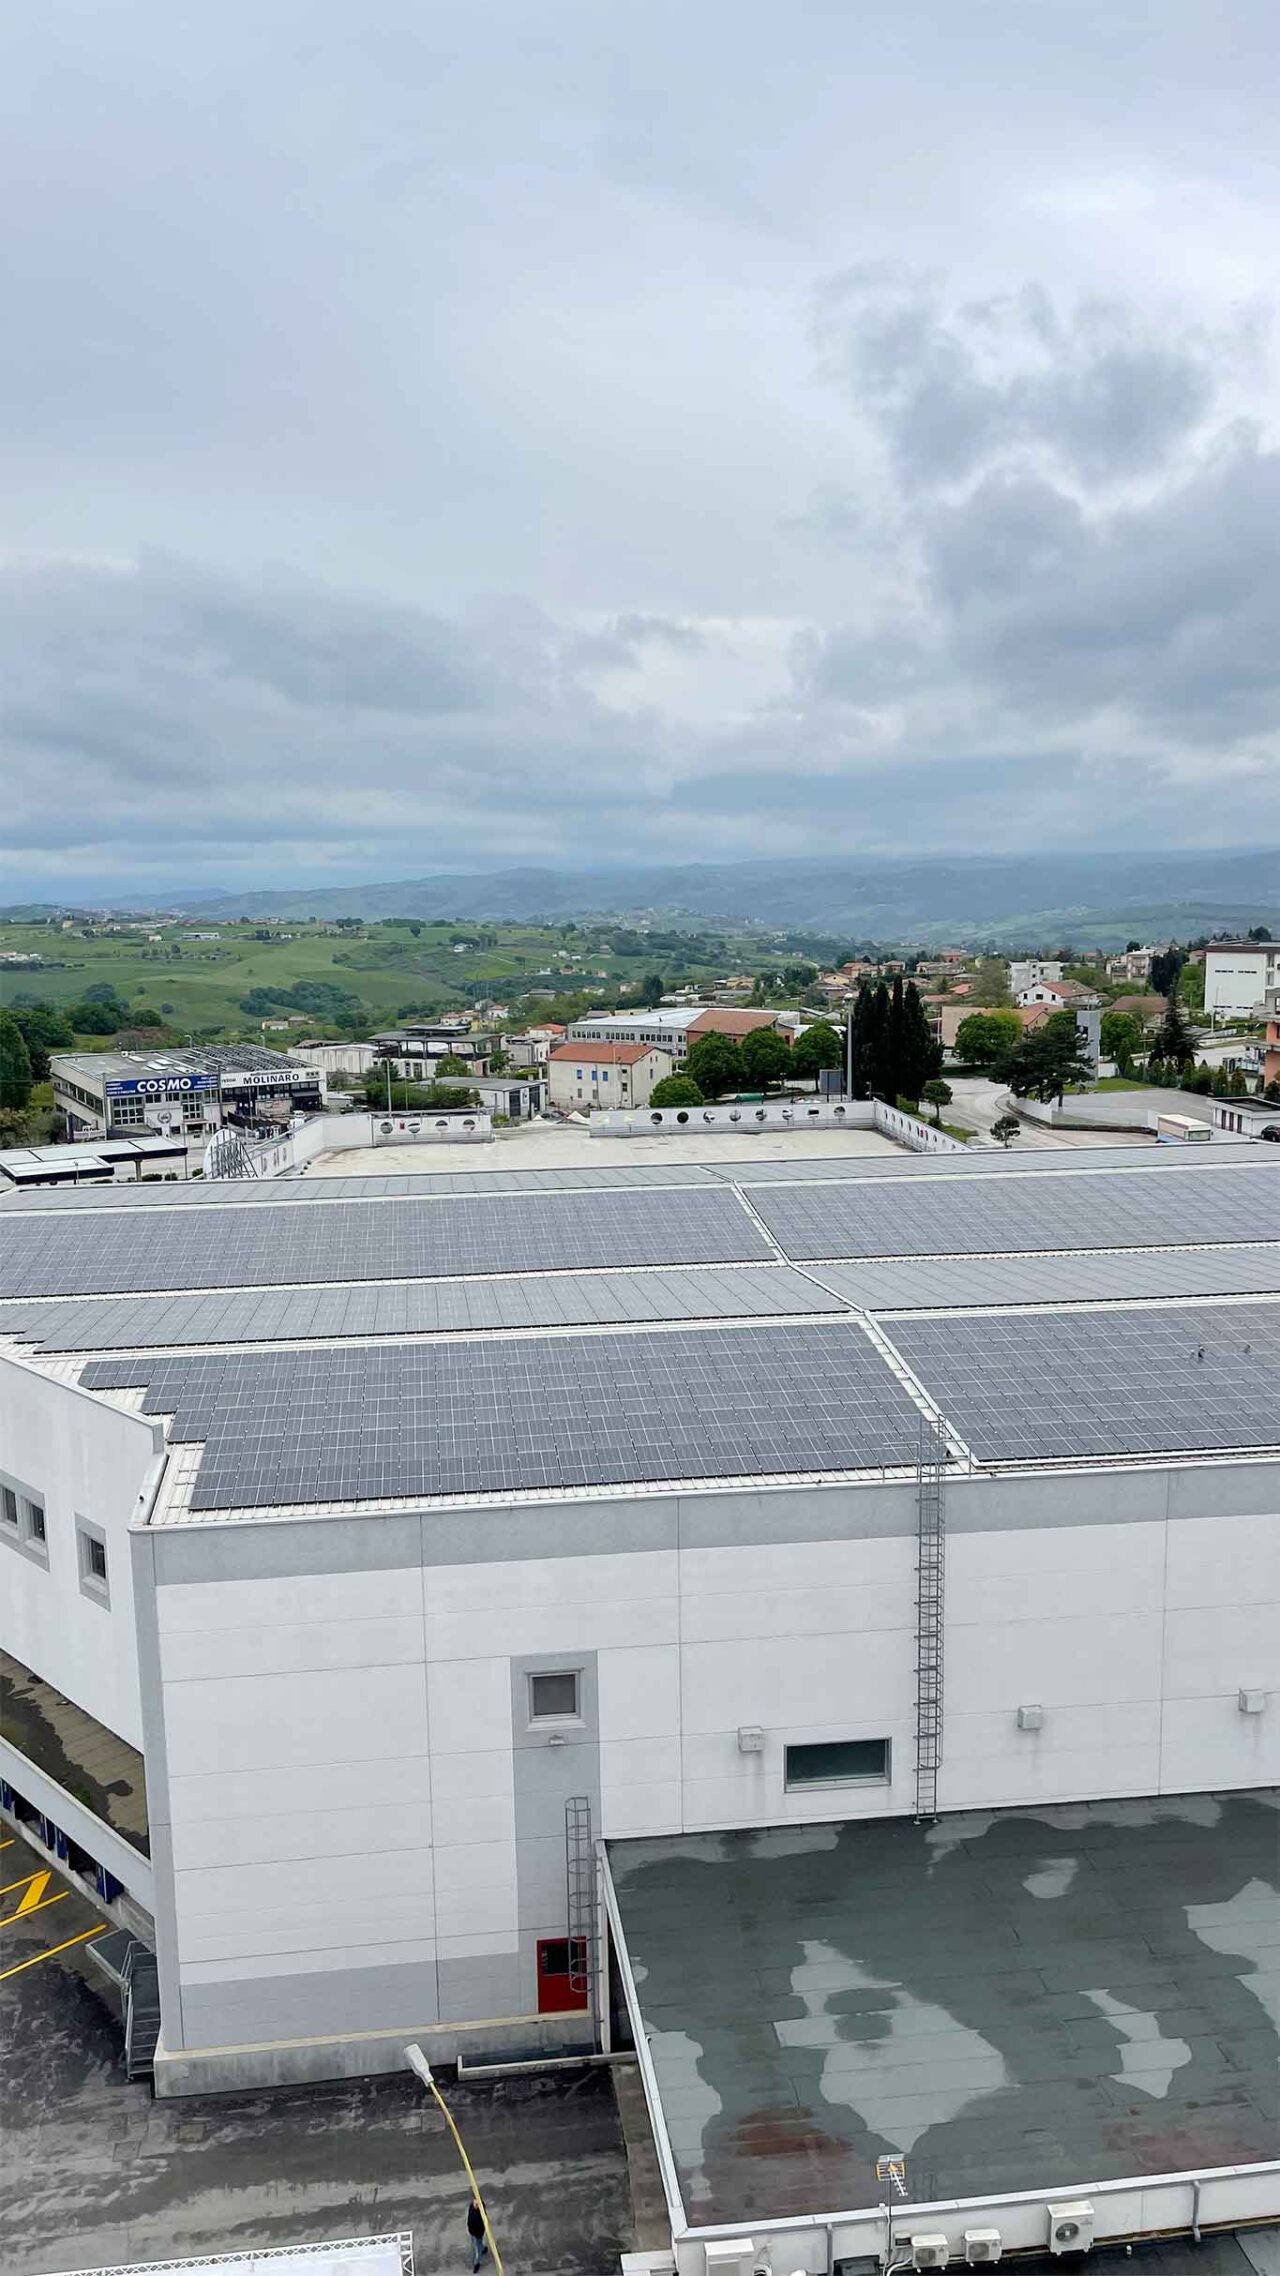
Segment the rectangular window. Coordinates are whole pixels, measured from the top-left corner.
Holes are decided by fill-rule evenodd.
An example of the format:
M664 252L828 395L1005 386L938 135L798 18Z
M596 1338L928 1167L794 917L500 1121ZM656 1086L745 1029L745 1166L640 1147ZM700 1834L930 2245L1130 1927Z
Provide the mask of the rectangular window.
M12 1488L3 1485L0 1489L0 1520L16 1530L19 1522L18 1503L16 1494Z
M529 1706L530 1722L576 1718L579 1714L579 1670L532 1673L529 1678Z
M43 1506L37 1502L27 1501L24 1505L26 1520L26 1530L31 1539L42 1544L47 1541L45 1514Z
M77 1553L81 1591L102 1605L109 1604L108 1555L105 1537L100 1528L79 1516L76 1521Z
M785 1748L785 1782L787 1789L833 1786L858 1782L888 1782L891 1743L886 1739L860 1739L792 1745Z

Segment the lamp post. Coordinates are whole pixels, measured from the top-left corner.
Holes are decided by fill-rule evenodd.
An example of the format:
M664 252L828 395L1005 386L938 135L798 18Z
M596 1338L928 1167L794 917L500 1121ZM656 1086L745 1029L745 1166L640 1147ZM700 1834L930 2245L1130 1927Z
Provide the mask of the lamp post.
M450 2132L466 2174L473 2198L481 2214L485 2237L497 2276L504 2276L503 2266L482 2194L459 2130L435 2080L430 2066L419 2045L410 2042L403 2050L407 2063L434 2099Z

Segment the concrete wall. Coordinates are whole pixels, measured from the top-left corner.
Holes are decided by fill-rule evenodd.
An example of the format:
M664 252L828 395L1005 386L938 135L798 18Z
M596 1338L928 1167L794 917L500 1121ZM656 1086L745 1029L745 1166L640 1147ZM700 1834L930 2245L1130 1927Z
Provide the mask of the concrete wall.
M563 1808L570 1793L590 1796L596 1832L621 1836L910 1812L914 1806L915 1498L911 1483L652 1495L480 1510L151 1530L158 1679L147 1743L149 1770L164 1757L166 1801L152 1793L152 1820L172 1825L174 1997L165 2004L165 2047L197 2048L457 2024L532 2010L536 1937L565 1934ZM946 1728L939 1797L942 1809L1255 1785L1280 1778L1280 1466L1244 1463L1074 1477L955 1481L948 1489ZM888 1781L787 1791L783 1770L788 1742L887 1737L892 1749ZM528 1672L559 1667L581 1672L581 1715L561 1746L527 1720ZM1240 1712L1242 1688L1269 1694L1263 1714ZM740 1750L742 1726L763 1730L761 1752ZM1017 1727L1023 1705L1042 1709L1038 1731Z
M142 1746L128 1531L164 1441L160 1424L119 1410L10 1356L0 1356L0 1476L41 1501L45 1510L47 1563L7 1540L0 1540L0 1646L133 1746ZM107 1596L83 1587L76 1519L98 1530L107 1548Z
M708 1131L744 1134L752 1131L841 1128L874 1129L916 1152L962 1152L966 1148L942 1129L877 1100L775 1099L755 1104L723 1104L624 1112L603 1112L592 1117L591 1135L620 1138L667 1133L678 1135L702 1134Z

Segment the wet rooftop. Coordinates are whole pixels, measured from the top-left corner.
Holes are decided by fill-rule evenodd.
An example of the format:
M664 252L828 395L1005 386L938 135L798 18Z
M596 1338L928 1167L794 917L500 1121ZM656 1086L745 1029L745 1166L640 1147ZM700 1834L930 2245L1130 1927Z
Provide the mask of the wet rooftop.
M876 2159L903 2156L912 2203L1273 2160L1280 2144L1280 1794L1271 1792L1070 1805L950 1816L927 1828L902 1820L611 1843L609 1859L687 2217L694 2226L856 2208L882 2201Z

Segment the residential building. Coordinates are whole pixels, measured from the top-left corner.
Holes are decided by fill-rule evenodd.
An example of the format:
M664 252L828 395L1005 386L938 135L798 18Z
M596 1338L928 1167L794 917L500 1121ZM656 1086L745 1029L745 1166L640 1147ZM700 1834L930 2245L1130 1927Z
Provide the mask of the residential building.
M391 1062L394 1078L416 1083L439 1081L441 1061L450 1058L462 1060L471 1076L487 1075L496 1038L490 1033L470 1033L464 1028L446 1027L443 1023L430 1026L411 1026L377 1035L374 1039L376 1060Z
M564 1039L566 1030L563 1024L550 1022L539 1026L533 1026L520 1033L509 1035L501 1039L501 1047L506 1053L513 1067L527 1069L545 1067L550 1051Z
M1079 983L1065 979L1047 980L1031 982L1015 992L1015 1004L1020 1008L1031 1006L1044 1005L1051 1009L1091 1009L1097 1007L1100 1000L1095 993L1082 987Z
M1144 1025L1154 1025L1163 1019L1167 1008L1168 999L1164 996L1149 992L1145 994L1122 995L1103 1008L1123 1013L1141 1020Z
M1009 987L1015 998L1020 999L1024 991L1032 990L1038 983L1061 981L1064 969L1061 960L1032 957L1010 961L1009 970ZM1028 1001L1043 1000L1028 996Z
M942 1044L945 1050L954 1050L960 1025L971 1013L972 1007L949 993L944 996L936 995L922 996L922 1004L934 1041Z
M1280 943L1214 941L1205 950L1205 1013L1210 1017L1260 1017L1269 989L1280 985Z
M581 1108L628 1108L648 1105L654 1085L675 1071L672 1053L642 1041L625 1042L580 1038L566 1041L551 1051L547 1064L549 1105L569 1110Z

